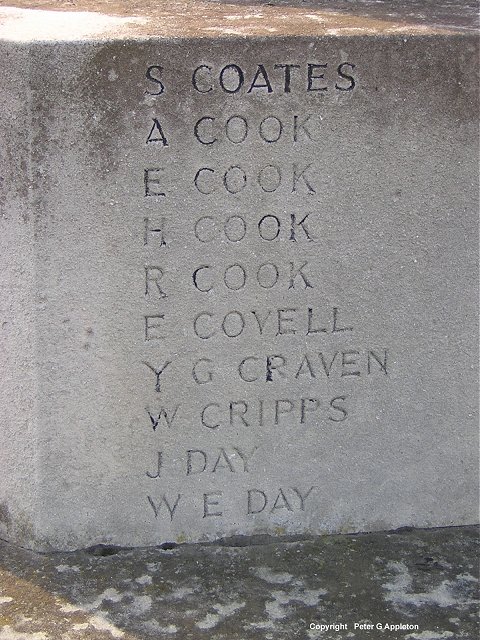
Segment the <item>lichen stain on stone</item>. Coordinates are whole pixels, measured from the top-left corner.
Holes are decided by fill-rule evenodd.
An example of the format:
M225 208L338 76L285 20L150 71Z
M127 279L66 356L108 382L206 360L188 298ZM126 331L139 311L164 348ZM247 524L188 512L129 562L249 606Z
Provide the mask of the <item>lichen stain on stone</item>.
M76 80L76 91L78 95L78 107L82 118L85 149L91 169L99 180L108 180L112 178L132 144L128 118L138 107L138 103L143 96L144 88L141 84L145 71L142 63L132 64L132 59L142 59L142 45L116 42L89 45L83 53L84 60L82 69ZM113 72L119 79L111 81Z
M425 630L421 632L409 634L405 636L405 640L445 640L456 637L454 633L449 631L438 632L431 630ZM462 633L461 637L465 637Z
M35 222L34 233L36 237L46 229L48 222L52 220L52 208L49 204L49 199L52 193L62 189L57 167L63 164L62 153L62 143L70 120L61 113L62 104L58 102L62 92L61 65L57 57L58 51L52 48L44 47L40 44L34 44L31 48L32 61L28 79L30 120L27 132L29 139L29 179L31 187L29 199Z
M252 573L257 577L266 582L272 584L283 584L291 582L293 578L293 575L285 572L276 572L268 567L259 566L251 569Z
M400 610L405 606L420 607L428 605L442 607L467 606L479 603L478 599L472 598L468 592L468 582L476 583L475 577L472 581L461 575L457 576L455 580L443 580L428 591L414 591L413 578L404 562L398 561L390 561L386 568L394 574L390 582L383 584L383 588L386 592L383 598Z
M14 631L10 625L7 625L0 629L0 640L49 640L47 634L43 632L25 633L19 633Z
M13 539L15 539L20 545L31 548L35 545L35 528L29 516L24 512L20 512L16 514L11 527Z
M458 530L452 529L352 536L316 537L309 541L282 543L238 548L210 545L185 545L167 553L157 548L135 550L104 557L92 556L84 551L49 555L31 553L5 543L1 546L0 583L3 595L14 600L0 606L0 627L10 625L11 640L15 633L46 633L48 640L83 638L99 640L159 640L163 638L230 638L236 640L257 637L261 639L319 637L305 633L305 621L321 620L327 614L339 620L346 611L359 612L359 619L390 620L396 608L382 596L381 586L393 582L398 575L409 574L412 587L404 590L407 595L430 594L445 581L452 593L465 596L450 607L439 606L431 601L402 610L403 622L420 622L420 631L406 636L410 640L437 640L441 638L476 637L471 609L465 602L475 597L475 568L478 531L474 527ZM432 568L426 571L418 560L431 558ZM325 568L320 571L314 559L325 562ZM327 640L334 640L338 634L321 634ZM454 623L459 632L449 630Z
M11 528L12 520L8 506L6 503L1 503L0 506L0 523L4 525L7 529L7 531Z
M246 602L230 602L232 603L225 604L219 603L212 606L215 613L208 612L204 618L196 623L197 627L202 630L209 630L214 628L226 618L234 615L238 611L246 606Z

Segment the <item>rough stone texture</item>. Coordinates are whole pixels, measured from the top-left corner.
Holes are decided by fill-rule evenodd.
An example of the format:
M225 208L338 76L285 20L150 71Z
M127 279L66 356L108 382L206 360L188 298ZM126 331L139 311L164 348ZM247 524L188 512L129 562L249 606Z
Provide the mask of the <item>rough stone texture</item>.
M411 13L361 2L357 11L347 3L270 6L142 3L18 3L0 8L2 221L2 341L0 536L37 549L74 549L100 543L127 546L205 540L234 535L346 532L473 523L477 521L477 365L478 39L472 25L472 6L447 3L435 12L416 3ZM244 84L233 94L241 74Z
M475 1L444 0L441 4L435 0L363 0L353 2L349 0L274 0L262 1L239 0L235 2L178 0L33 0L0 1L0 7L5 5L4 14L7 21L1 36L14 40L37 37L43 40L69 40L105 38L190 37L269 36L296 35L317 36L332 35L439 34L452 34L464 31L474 32L478 23L478 7ZM31 12L32 8L43 11Z
M322 537L312 540L281 542L244 547L191 545L170 549L127 550L101 549L65 554L40 555L4 544L0 544L0 640L158 640L163 639L220 640L365 640L380 638L384 640L472 640L478 636L478 530L466 527L454 529ZM328 629L314 628L323 625L333 625Z

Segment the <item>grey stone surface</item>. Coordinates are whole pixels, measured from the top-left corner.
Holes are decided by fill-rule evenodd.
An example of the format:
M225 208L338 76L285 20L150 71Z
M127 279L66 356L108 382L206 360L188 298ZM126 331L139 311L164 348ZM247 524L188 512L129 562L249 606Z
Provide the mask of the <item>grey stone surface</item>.
M315 539L292 542L280 542L243 547L210 545L186 545L171 549L118 550L112 555L99 555L116 551L109 549L43 555L0 544L0 640L163 640L167 639L198 640L367 640L378 638L385 640L473 640L478 637L478 528L465 527L453 529L320 537Z
M357 10L314 3L261 7L215 3L14 3L0 6L2 219L2 340L0 536L37 549L75 549L101 543L128 546L215 539L231 535L329 533L477 523L477 395L478 38L473 26L471 4L446 3L437 13L416 3L410 15L362 2Z

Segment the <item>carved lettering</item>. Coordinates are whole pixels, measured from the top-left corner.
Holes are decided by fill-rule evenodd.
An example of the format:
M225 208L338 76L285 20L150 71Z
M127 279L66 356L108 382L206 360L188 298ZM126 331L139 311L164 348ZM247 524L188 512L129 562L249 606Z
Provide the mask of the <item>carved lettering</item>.
M316 191L309 181L308 177L306 174L310 169L314 163L310 163L302 169L296 164L293 165L293 176L292 193L297 191L297 186L301 179L307 188L307 193L312 194L316 193Z
M226 121L225 128L225 133L226 137L231 143L236 144L241 144L246 140L248 135L249 129L248 121L243 117L239 115L233 115Z
M143 363L154 373L156 381L155 384L155 391L160 393L160 377L162 374L171 363L171 361L167 361L162 366L156 367L147 362Z
M329 415L329 419L334 422L341 422L347 419L348 414L346 409L342 406L341 406L340 402L345 402L347 396L339 396L334 398L330 401L330 405L332 409L333 409L337 412L333 417ZM340 416L336 415L339 413L342 415Z
M198 120L195 124L194 129L194 136L201 144L206 145L210 145L214 144L217 140L217 138L213 137L212 130L212 125L215 119L214 117L204 116ZM207 125L203 123L209 123Z
M262 512L265 508L267 504L267 498L266 494L262 490L256 489L251 489L247 491L247 514L257 514Z
M160 285L160 280L164 277L164 272L162 268L157 266L145 266L145 296L150 297L151 290L152 288L156 291L157 297L161 299L167 297L167 295Z
M211 492L207 493L204 493L204 506L203 519L210 516L214 517L223 515L223 511L211 511L211 509L220 506L220 501L216 498L221 498L223 494L220 492Z
M260 237L265 240L270 241L277 239L280 233L281 224L279 219L275 216L270 214L262 217L258 224L258 228Z
M166 408L162 407L156 415L151 413L147 407L146 411L150 419L153 430L155 432L157 428L161 423L163 417L165 424L168 428L172 428L175 419L180 405L178 405L172 410L167 410Z
M278 141L282 135L283 131L283 124L281 120L275 116L267 116L260 122L259 129L259 133L262 140L268 143L274 143Z
M212 418L212 413L211 409L213 408L217 409L221 406L217 403L210 403L202 409L201 416L201 421L202 425L210 429L215 429L219 427L221 423L217 422L214 424L211 422L215 422L215 418Z
M278 374L282 378L287 377L283 369L286 363L286 359L281 355L273 355L267 356L266 365L266 381L271 383L274 379L274 373Z
M219 77L219 83L224 92L235 94L240 90L244 83L244 74L241 68L235 64L229 64L222 68Z
M161 340L166 337L160 332L160 327L162 327L162 321L164 321L164 314L158 314L156 315L148 315L144 316L145 326L145 341L150 341Z
M148 168L144 169L144 193L145 197L164 197L166 196L165 192L161 191L160 187L162 180L160 179L160 175L165 169L161 167L157 167L155 168Z
M275 424L278 425L280 421L280 416L288 414L292 412L294 408L294 403L288 399L280 400L275 401Z
M294 117L293 142L299 142L300 132L304 133L306 138L310 140L314 140L314 139L310 131L306 126L311 117L311 114L309 114L300 121L300 117L296 115Z
M258 398L225 400L222 404L218 403L208 403L201 411L200 416L204 426L210 429L233 428L238 434L243 430L260 426L289 428L295 425L315 428L321 420L325 426L332 422L342 422L346 420L348 415L348 396L341 395L330 398L312 398L312 397L269 399ZM235 455L225 449L231 460L235 460ZM245 454L234 447L241 457ZM213 456L209 454L209 462Z
M235 472L235 470L225 450L226 449L221 448L217 459L213 466L212 473L215 473L219 469L228 469L231 473Z
M234 522L240 505L245 515L264 522L299 521L312 502L315 486L260 485L242 488L254 464L264 470L269 448L232 446L232 438L265 443L281 435L281 442L312 442L316 431L332 434L352 423L352 389L359 392L377 381L387 384L393 358L375 344L363 345L348 309L360 309L363 299L328 300L328 285L322 298L317 279L337 250L322 233L325 222L323 206L317 196L321 171L312 160L324 142L323 113L329 114L328 102L348 103L358 82L358 70L339 53L336 61L311 58L301 63L229 62L192 65L186 78L191 101L205 109L188 122L190 138L181 140L182 150L192 144L196 164L170 155L179 137L172 137L164 112L151 111L154 100L144 99L150 113L138 140L147 159L143 169L143 194L137 184L138 206L143 202L149 213L144 218L142 263L136 265L145 270L136 301L145 304L143 351L136 361L149 369L145 393L178 393L182 404L154 395L163 406L143 404L148 417L147 438L154 438L164 451L154 451L141 476L156 480L155 487L179 470L190 493L161 493L146 496L155 519L172 521L179 510L201 519L226 517L226 522ZM145 95L156 97L166 92L164 77L169 77L161 65L148 65L140 85L146 84ZM177 267L164 259L172 245L182 254ZM308 92L309 113L295 110L306 102L291 93ZM166 212L160 219L158 209L168 203L168 245L165 230ZM222 521L207 521L207 530L222 532ZM286 477L296 477L297 449ZM169 163L152 160L154 151L168 155ZM172 289L173 284L183 298L178 305ZM272 94L285 94L267 108ZM287 450L279 460L288 461Z
M307 412L316 412L319 408L320 403L317 398L301 398L301 402L300 423L305 425Z
M313 162L306 165L293 164L289 167L284 168L278 165L268 164L252 170L239 165L233 165L224 170L210 167L202 167L196 171L193 181L198 192L204 195L211 195L223 187L224 191L230 194L237 195L256 184L262 192L269 193L275 192L284 186L293 193L302 194L306 193L311 195L316 193L316 189L312 183ZM150 175L163 170L160 168L145 170L145 195L154 196L166 195L159 191L159 187L150 187L150 185L159 185L161 181L158 175ZM203 144L207 143L203 139Z
M193 450L187 450L187 468L186 475L197 474L201 473L206 470L207 462L207 455L204 451L197 449Z
M253 80L247 93L251 93L253 89L261 89L266 88L268 93L272 93L273 91L272 87L269 80L267 72L263 64L259 64L255 75Z
M295 288L295 284L297 276L301 277L305 288L313 288L313 285L312 285L303 271L303 269L307 267L308 263L309 262L305 262L299 266L292 262L290 264L290 275L289 288Z
M290 488L294 491L299 498L300 502L300 509L304 511L305 509L305 502L315 487L313 485L308 491L303 494L296 488L294 487Z
M152 479L159 478L161 473L161 470L163 462L163 454L161 451L157 452L157 469L155 473L151 473L147 471L146 474L148 477Z
M237 165L229 167L223 176L223 184L226 190L227 191L232 194L236 194L242 191L246 187L247 183L247 176L245 170L241 167Z
M295 315L297 310L294 307L289 309L280 309L277 311L278 317L278 328L277 335L294 334L296 333L296 329L290 325L294 322L295 318L291 316L293 314Z
M378 364L381 371L387 376L387 350L384 349L383 356L379 356L373 351L369 350L367 357L368 358L367 363L367 370L368 374L372 374L372 361Z
M193 378L198 385L207 384L213 380L213 373L210 368L203 366L204 363L210 365L212 364L212 360L208 358L201 358L195 362L193 366L192 373Z
M351 63L345 62L338 66L337 70L339 77L343 80L347 80L349 84L341 83L343 84L335 83L335 88L341 91L352 91L356 84L354 77L344 72L345 67L350 67L349 71L355 69L355 65Z
M149 81L155 85L156 90L152 90L146 89L145 94L153 96L157 96L163 94L165 91L165 87L163 83L159 77L164 69L158 65L150 65L146 71L146 77Z
M150 131L145 144L160 142L162 143L162 146L168 146L168 142L161 125L157 118L153 118L153 124Z
M274 67L276 69L284 69L284 93L291 93L291 85L292 69L301 69L300 65L292 64L275 64Z
M327 91L328 89L324 82L314 82L317 80L324 81L324 71L320 72L320 69L325 70L327 69L327 64L316 64L308 63L308 80L307 91Z
M178 494L175 500L172 505L170 503L165 494L164 493L161 500L156 504L153 499L149 496L147 496L148 501L152 508L156 519L160 513L162 505L164 504L172 521L176 510L180 501L182 494Z
M242 380L246 382L253 382L258 380L259 376L254 374L248 373L247 369L250 362L253 361L260 361L260 358L253 356L249 356L251 357L244 358L239 365L238 369L239 375Z
M309 225L311 213L302 214L290 213L287 221L281 219L281 215L269 214L264 215L255 223L249 222L241 215L231 215L223 222L210 215L203 216L196 221L193 227L194 236L200 243L211 243L224 238L233 243L239 243L248 239L249 231L268 243L278 240L282 237L295 243L303 241L312 242L316 240L316 236L312 232Z
M291 94L294 89L324 95L330 88L339 91L352 91L357 84L352 74L356 66L348 62L343 62L335 67L327 62L309 62L305 64L283 63L276 63L271 66L258 62L255 67L243 68L234 63L230 63L220 68L207 64L200 65L195 68L192 75L192 86L195 91L202 94L208 94L218 88L227 94L236 94L243 91L248 95L258 93L265 96L269 96L276 93ZM152 66L147 73L147 78L156 83L160 83L158 76L163 68L156 66ZM156 96L160 91L150 93Z
M211 79L211 75L212 67L207 65L199 65L194 71L192 77L192 85L195 90L200 93L210 93L213 89L213 85Z
M224 233L226 238L231 242L239 242L245 238L247 231L247 225L246 221L243 217L236 215L228 217L224 224Z
M282 489L280 487L278 494L275 499L274 503L270 510L271 513L276 510L285 509L289 511L293 511L293 510L288 501Z
M301 353L287 356L280 354L270 354L263 356L247 356L239 362L237 369L240 378L246 382L253 382L262 380L261 372L263 367L266 372L264 380L270 382L281 379L302 379L322 377L329 378L334 377L340 380L346 377L358 378L382 375L387 375L387 360L388 350L383 350L383 357L370 350L359 349L350 349L341 351ZM372 366L372 354L374 354L376 366Z
M266 165L260 169L257 178L258 183L263 191L269 193L276 191L280 187L282 180L282 175L281 171L279 167L275 165Z
M149 218L145 216L144 221L144 244L145 246L149 244L149 236L152 234L157 241L158 239L159 247L167 246L164 230L165 225L165 221L162 217L157 223L151 222Z
M258 447L256 445L252 450L247 452L237 447L228 448L220 447L216 453L209 452L199 449L191 449L186 451L186 476L191 475L200 474L205 472L214 474L224 470L230 473L249 473L249 464Z
M248 404L244 401L237 401L233 402L230 402L230 425L234 426L236 423L235 419L236 417L240 418L241 422L241 426L249 426L249 424L244 417L248 410Z
M313 486L303 493L295 487L285 488L280 488L273 494L269 496L266 490L256 488L247 490L247 515L252 515L261 513L267 509L269 513L280 511L292 512L296 510L305 511L305 503L315 487Z
M296 231L297 226L301 227L306 236L308 241L313 241L313 237L309 233L308 229L305 223L310 214L306 214L300 222L296 222L296 216L293 212L291 215L291 225L290 240L297 242Z

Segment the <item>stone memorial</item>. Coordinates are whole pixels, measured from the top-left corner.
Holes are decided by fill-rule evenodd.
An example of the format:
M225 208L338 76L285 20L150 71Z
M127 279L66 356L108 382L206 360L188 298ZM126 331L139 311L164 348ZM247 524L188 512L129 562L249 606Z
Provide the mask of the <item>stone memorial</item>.
M74 549L99 544L138 546L213 540L234 536L303 535L457 525L477 522L477 397L478 40L473 3L444 3L441 8L413 3L283 2L87 2L20 1L0 2L1 235L1 308L0 537L37 550Z

